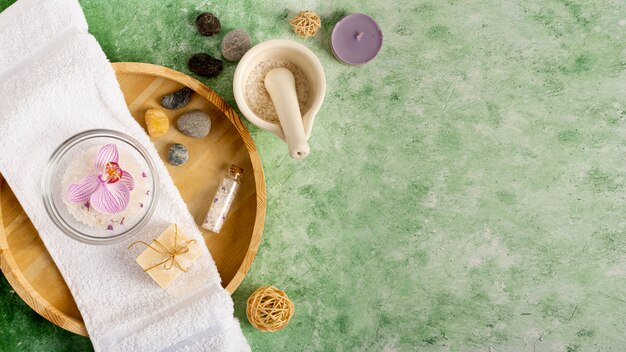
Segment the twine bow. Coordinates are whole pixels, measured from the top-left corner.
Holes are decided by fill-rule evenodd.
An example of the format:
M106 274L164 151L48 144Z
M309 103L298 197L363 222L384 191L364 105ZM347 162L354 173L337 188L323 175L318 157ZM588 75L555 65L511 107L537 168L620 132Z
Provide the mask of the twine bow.
M174 244L172 249L170 249L165 246L156 239L153 240L153 242L159 245L162 249L156 248L149 244L143 241L136 241L130 244L127 249L129 249L135 245L140 243L145 245L155 251L166 256L166 259L144 270L146 272L159 266L164 265L164 270L169 270L175 265L182 271L187 273L188 269L181 266L176 257L189 252L189 245L196 242L196 240L189 240L179 247L177 244L178 230L177 224L175 224L175 231Z

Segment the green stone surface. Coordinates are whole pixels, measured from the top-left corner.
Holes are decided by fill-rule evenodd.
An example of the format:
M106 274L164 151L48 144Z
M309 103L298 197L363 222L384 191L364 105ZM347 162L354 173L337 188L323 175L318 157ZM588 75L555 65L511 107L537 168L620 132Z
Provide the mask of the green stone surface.
M185 61L199 51L220 57L220 39L233 28L247 29L255 43L274 38L289 38L304 43L318 55L328 75L327 97L312 132L310 157L300 162L288 158L285 143L247 123L260 152L267 178L268 212L262 243L251 271L233 298L244 332L254 351L626 351L626 4L621 0L510 0L324 1L286 2L274 0L191 1L83 0L82 4L92 31L111 61L138 61L164 65L189 74ZM0 287L0 351L90 351L90 340L66 332L38 316L22 302L3 278ZM333 24L348 12L367 12L381 24L385 40L379 56L371 63L356 68L335 61L327 44ZM245 319L245 299L260 285L274 285L286 291L295 303L296 313L288 328L276 333L259 333ZM314 39L298 39L287 22L297 11L309 8L320 14L324 26ZM227 62L219 78L200 79L235 107L231 81L236 64ZM214 37L201 37L194 28L194 17L207 10L219 16L223 30ZM0 0L0 10L14 1Z

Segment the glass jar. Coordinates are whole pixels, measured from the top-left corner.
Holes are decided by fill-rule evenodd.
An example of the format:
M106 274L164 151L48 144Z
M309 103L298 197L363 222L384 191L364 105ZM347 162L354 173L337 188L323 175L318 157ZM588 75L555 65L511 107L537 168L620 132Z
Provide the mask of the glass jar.
M123 133L111 130L98 129L82 132L72 137L60 145L53 153L43 173L42 193L45 207L49 215L58 228L67 235L79 241L90 244L107 245L118 243L134 235L146 225L155 211L159 192L159 180L156 166L149 153L137 140ZM137 208L133 213L132 217L124 217L119 220L97 226L89 225L80 220L68 205L67 198L67 189L64 185L66 178L70 176L70 172L75 166L77 160L89 159L85 163L90 166L92 161L86 156L106 144L114 144L118 149L121 163L124 157L133 163L139 172L132 175L135 180L135 188L131 193L131 201L138 198L132 198L135 192L142 201L129 205ZM139 181L143 186L139 195ZM84 206L89 209L88 202Z
M219 233L226 219L226 217L231 207L237 192L240 186L240 181L243 174L243 169L235 165L231 165L226 177L221 182L211 202L210 208L203 223L202 227L215 233Z

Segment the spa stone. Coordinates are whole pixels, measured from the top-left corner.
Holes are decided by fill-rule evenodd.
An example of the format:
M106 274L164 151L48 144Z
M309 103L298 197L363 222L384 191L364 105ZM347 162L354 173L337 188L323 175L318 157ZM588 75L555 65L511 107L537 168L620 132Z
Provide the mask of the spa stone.
M167 95L162 98L160 102L163 107L168 109L172 109L172 110L181 108L185 106L189 103L193 91L190 88L187 87L175 92Z
M194 55L189 59L188 64L189 69L193 72L201 76L209 77L213 77L218 75L223 69L223 64L221 60L213 58L213 57L207 54L199 53Z
M177 143L171 145L169 149L168 155L168 159L171 164L175 166L179 166L184 164L188 161L189 155L187 148L181 144Z
M169 129L169 120L166 114L160 109L153 108L146 111L144 115L146 126L148 133L151 137L157 138L161 136L166 134Z
M216 16L211 13L205 13L207 12L201 14L197 17L195 22L198 32L202 35L207 36L211 36L216 34L220 32L221 28L221 24L219 20Z
M185 113L179 117L176 123L178 129L184 134L191 137L196 138L202 138L208 135L210 131L211 127L211 122L210 118L208 114L199 110L189 111L190 112Z
M227 60L233 62L239 61L243 56L251 47L251 41L250 37L247 32L242 29L235 29L224 36L221 44L221 48L222 56Z

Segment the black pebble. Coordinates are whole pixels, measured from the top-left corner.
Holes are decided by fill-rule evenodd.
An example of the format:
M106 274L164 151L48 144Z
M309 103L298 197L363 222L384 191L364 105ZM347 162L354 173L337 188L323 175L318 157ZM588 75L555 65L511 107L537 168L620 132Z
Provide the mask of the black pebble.
M195 22L197 30L201 34L205 36L211 36L219 33L221 29L221 25L219 19L211 13L202 13L197 17Z
M223 69L223 64L221 60L213 58L213 57L207 54L199 53L194 55L189 59L188 64L190 70L195 73L202 76L211 77L217 76Z
M183 107L189 103L191 96L193 91L190 88L186 87L185 88L170 94L163 97L160 102L163 107L169 109L178 109Z

